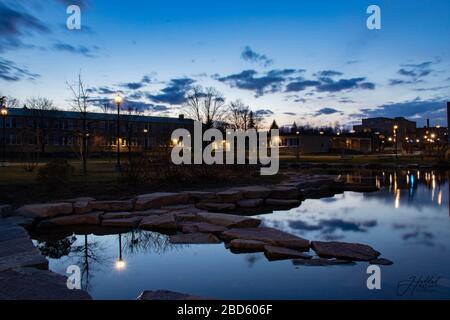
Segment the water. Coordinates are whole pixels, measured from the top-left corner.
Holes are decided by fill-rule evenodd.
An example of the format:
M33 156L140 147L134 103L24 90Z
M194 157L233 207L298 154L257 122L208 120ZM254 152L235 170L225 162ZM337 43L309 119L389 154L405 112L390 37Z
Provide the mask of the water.
M221 245L171 245L165 235L151 232L133 232L103 236L85 235L59 237L58 241L42 242L38 244L50 258L50 270L64 274L68 265L78 264L83 270L83 286L95 299L134 299L144 290L164 289L221 299L450 299L450 234L449 191L446 173L413 171L392 173L359 173L343 176L350 180L376 175L377 182L382 188L380 192L366 194L349 192L325 199L304 201L299 208L259 216L265 224L313 240L333 240L365 243L372 246L395 263L391 266L381 266L381 290L368 290L366 284L368 263L360 262L355 265L339 266L294 266L290 260L270 262L266 260L263 254L233 254ZM405 291L405 281L412 277L435 280L436 285ZM121 256L125 265L117 264Z

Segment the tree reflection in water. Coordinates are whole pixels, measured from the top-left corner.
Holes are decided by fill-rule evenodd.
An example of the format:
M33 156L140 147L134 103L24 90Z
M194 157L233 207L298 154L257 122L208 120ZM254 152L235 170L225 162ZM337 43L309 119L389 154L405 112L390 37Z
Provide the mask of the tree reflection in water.
M165 253L173 250L177 250L186 247L186 245L175 245L170 242L168 236L164 234L137 229L131 231L128 233L123 235L124 247L123 249L124 253L132 255L142 252L153 252L159 254Z

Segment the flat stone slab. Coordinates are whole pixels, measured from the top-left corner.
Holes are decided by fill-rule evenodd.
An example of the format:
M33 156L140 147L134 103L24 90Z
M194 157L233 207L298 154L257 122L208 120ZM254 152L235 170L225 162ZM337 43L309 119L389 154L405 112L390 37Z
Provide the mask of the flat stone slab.
M185 233L198 233L196 232L204 233L208 233L219 234L227 229L226 228L226 227L209 223L205 222L189 222L182 224L182 232Z
M176 292L165 290L158 290L154 291L145 291L138 296L137 300L209 300L209 298L202 297L183 293Z
M115 219L106 219L102 220L102 226L107 227L125 227L134 228L138 226L142 219L141 217L129 217L131 218Z
M93 210L89 200L85 200L81 201L78 201L73 203L73 210L75 214L83 214L92 212L92 210Z
M200 202L196 204L196 207L202 210L219 212L224 211L230 211L235 209L236 205L232 203L224 203L216 202L218 203L212 202Z
M216 199L216 195L214 192L196 191L185 191L187 192L182 192L188 195L190 199L194 200L195 202L199 201L210 200Z
M94 201L90 202L90 204L93 210L109 212L120 211L124 212L129 211L133 209L133 201L131 200L118 200L114 201Z
M300 194L299 189L295 187L283 186L277 186L273 188L272 189L270 193L269 198L274 199L278 199L293 200L298 199Z
M207 233L191 233L187 234L180 234L174 235L169 238L170 242L176 244L216 244L221 242L215 235Z
M189 202L189 194L185 193L177 193L160 192L156 193L153 193L136 196L135 210L143 210L155 208L159 208L163 206L177 205L181 204L185 204Z
M250 228L260 226L261 220L244 216L228 214L218 213L202 212L197 214L200 218L209 223L230 228Z
M180 205L162 206L161 209L173 212L174 211L184 211L197 210L194 204L180 204Z
M60 203L37 204L26 205L21 207L16 210L16 214L21 216L40 219L56 217L56 216L72 214L73 210L72 203L66 203L62 202Z
M292 260L292 264L296 266L327 266L346 265L355 265L355 262L349 260L329 259L318 258L315 258L311 259L294 259Z
M264 247L266 246L266 243L262 242L263 241L251 240L237 239L233 239L229 244L229 248L234 251L251 252L255 252L264 251Z
M265 202L266 205L275 206L280 206L293 207L298 206L302 203L301 202L300 200L295 200L279 199L275 199L269 198L271 199L266 199Z
M267 245L265 246L264 247L264 251L265 255L268 259L272 261L274 260L295 259L311 259L312 257L299 251L287 248L268 245Z
M349 260L360 261L369 261L375 259L381 254L368 245L356 243L335 242L333 241L329 242L313 241L311 244L311 248L321 257L330 257Z
M390 260L385 258L376 258L378 259L370 260L369 262L370 264L375 265L391 265L394 263Z
M3 271L0 272L0 300L90 300L92 299L87 292L80 290L69 290L67 287L67 278L63 276L47 270L41 270L33 268L18 268L18 269Z
M251 240L255 240L264 242L271 245L290 248L304 250L308 250L310 246L310 241L273 228L263 227L259 227L257 228L236 228L228 230L223 232L221 236L226 239L231 240L236 239Z
M78 214L59 217L45 220L43 220L36 226L39 228L49 228L61 226L82 225L98 225L100 222L100 217L103 212L95 212L97 213Z
M252 199L267 198L271 192L271 189L266 187L260 186L246 186L248 187L243 187L233 188L240 191L241 191L245 199Z
M264 203L264 199L260 198L257 198L253 199L245 199L238 201L237 205L239 206L237 207L248 208L255 208L263 205Z
M157 229L166 230L176 230L178 226L175 220L175 216L172 214L163 214L165 215L155 216L150 216L143 218L139 226L140 229L149 230L159 230Z
M124 212L110 212L103 214L102 218L105 219L115 219L126 218L139 217L143 217L155 215L161 215L169 212L167 210L153 209L151 210L138 211Z
M218 202L227 203L235 203L240 200L241 200L243 196L241 192L236 190L229 190L227 191L217 192L216 195Z

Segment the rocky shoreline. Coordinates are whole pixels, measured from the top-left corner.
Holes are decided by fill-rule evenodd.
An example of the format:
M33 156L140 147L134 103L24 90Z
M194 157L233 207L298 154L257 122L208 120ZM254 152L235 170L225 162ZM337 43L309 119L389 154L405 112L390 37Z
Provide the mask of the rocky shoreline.
M380 253L368 245L355 243L311 241L261 224L261 220L253 217L236 214L241 210L261 210L298 207L304 199L326 197L346 191L369 192L378 190L373 181L368 181L358 184L349 184L333 175L301 175L293 173L287 175L287 179L278 185L236 187L215 192L209 191L161 192L139 195L131 199L110 200L102 201L87 197L60 201L52 203L24 205L0 220L0 229L4 231L0 239L0 288L13 288L14 280L24 288L8 291L0 289L0 299L9 299L36 298L53 299L58 297L45 293L47 288L53 286L61 299L83 299L90 298L86 292L79 290L67 290L64 278L48 270L48 262L33 245L26 229L31 232L50 233L62 228L89 227L108 230L131 230L136 228L169 234L171 244L211 244L224 243L226 247L234 253L263 252L269 261L291 259L294 265L323 266L327 265L350 264L356 261L367 261L373 264L391 264L389 260L380 257ZM42 280L42 290L34 289L28 292L27 285L35 285L35 279Z

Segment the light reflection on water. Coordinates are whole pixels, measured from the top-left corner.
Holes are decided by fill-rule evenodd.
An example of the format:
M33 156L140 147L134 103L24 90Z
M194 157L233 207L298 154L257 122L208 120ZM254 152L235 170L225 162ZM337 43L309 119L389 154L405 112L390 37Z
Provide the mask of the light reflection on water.
M394 261L394 265L382 267L382 291L369 291L366 287L366 273L367 263L359 263L354 266L296 267L289 261L268 262L262 254L232 254L222 245L174 245L169 243L167 236L158 233L138 231L102 236L86 235L55 237L56 241L37 243L50 258L50 269L63 274L68 265L76 264L81 267L83 275L83 286L97 299L135 299L142 290L164 289L223 299L373 299L386 298L400 299L415 298L420 299L437 298L450 299L450 236L449 191L446 173L430 171L411 170L403 172L357 173L340 175L348 182L362 182L373 179L382 191L367 194L348 192L324 199L304 201L299 208L260 215L265 225L272 226L311 240L331 240L366 243L381 252L382 256ZM403 296L397 296L397 283L412 276L440 276L439 287L430 292L417 291Z

